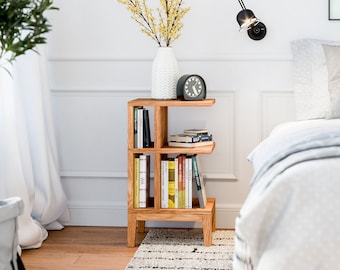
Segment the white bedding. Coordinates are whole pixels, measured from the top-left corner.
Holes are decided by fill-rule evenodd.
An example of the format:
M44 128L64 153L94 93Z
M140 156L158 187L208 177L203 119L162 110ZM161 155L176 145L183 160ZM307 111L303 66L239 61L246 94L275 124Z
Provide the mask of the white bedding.
M340 120L325 120L321 119L288 123L275 128L270 136L257 147L248 157L254 168L254 173L249 194L236 221L235 232L236 230L235 251L233 264L234 270L243 269L274 270L302 270L306 269L329 270L340 269Z

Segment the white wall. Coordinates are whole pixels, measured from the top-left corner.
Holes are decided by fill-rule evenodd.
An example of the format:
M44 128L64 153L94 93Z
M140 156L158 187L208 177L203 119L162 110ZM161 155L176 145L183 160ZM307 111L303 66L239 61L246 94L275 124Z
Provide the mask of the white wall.
M173 46L180 65L180 74L197 73L205 78L208 88L208 96L216 98L216 105L207 109L179 108L170 110L170 133L176 133L187 127L206 127L212 132L217 143L216 151L210 156L203 156L208 195L217 198L217 224L219 228L233 227L235 217L247 194L252 173L252 169L246 159L251 150L266 136L274 125L295 118L290 40L307 37L327 39L335 39L339 37L340 22L328 20L328 2L323 0L302 0L272 1L268 0L244 1L267 26L267 35L262 41L252 41L245 32L239 32L236 16L241 9L237 1L215 0L185 0L191 9L185 18L182 36ZM130 99L150 96L150 84L151 64L157 49L157 44L141 33L139 28L122 5L113 0L54 0L55 5L61 9L57 12L49 12L53 29L49 37L48 49L50 82L61 165L62 181L69 199L73 225L98 225L125 226L127 222L127 103ZM178 123L179 115L183 121Z

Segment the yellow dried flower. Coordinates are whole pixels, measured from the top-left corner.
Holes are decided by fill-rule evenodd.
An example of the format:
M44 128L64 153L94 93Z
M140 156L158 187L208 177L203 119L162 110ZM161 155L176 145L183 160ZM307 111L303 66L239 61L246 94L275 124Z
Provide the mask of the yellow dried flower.
M183 0L159 0L161 6L155 10L158 15L158 19L156 20L153 14L154 10L148 7L146 0L116 0L120 3L126 5L127 10L132 14L132 17L141 27L142 32L156 41L159 46L170 46L172 42L180 37L180 32L184 25L182 20L185 15L190 9L189 7L185 8L183 6Z

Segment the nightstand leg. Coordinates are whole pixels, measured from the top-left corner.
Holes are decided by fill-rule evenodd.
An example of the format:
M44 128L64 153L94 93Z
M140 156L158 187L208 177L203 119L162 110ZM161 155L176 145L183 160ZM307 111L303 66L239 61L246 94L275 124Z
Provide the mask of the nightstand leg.
M204 215L203 218L202 222L203 226L203 230L204 244L206 246L211 246L212 244L212 215Z
M215 200L214 202L212 212L212 231L214 232L216 229L216 221L215 206Z
M128 224L127 239L128 241L127 246L130 247L135 247L136 231L137 222L136 219L136 214L128 214Z

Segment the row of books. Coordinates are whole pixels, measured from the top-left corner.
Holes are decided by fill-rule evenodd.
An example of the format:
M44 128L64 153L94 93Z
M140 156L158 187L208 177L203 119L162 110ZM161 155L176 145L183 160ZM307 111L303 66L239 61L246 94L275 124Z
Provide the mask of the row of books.
M150 127L149 120L149 111L148 109L143 107L144 106L136 106L138 107L134 107L134 147L137 148L146 148L153 147L153 143L151 139Z
M196 187L197 194L199 202L199 206L202 208L206 208L206 196L205 187L198 160L197 155L188 155L182 154L172 158L168 158L161 161L161 208L192 208L193 190L193 186Z
M182 132L184 133L178 134L170 135L168 144L169 146L180 147L184 147L188 148L202 146L212 145L213 143L213 138L211 133L209 133L207 129L187 129Z
M166 158L161 161L161 208L192 208L193 194L193 185L196 189L200 208L206 208L207 199L203 177L201 173L200 167L197 155L188 155L182 154L172 158ZM134 158L134 208L145 208L149 206L150 194L150 155L140 154Z

